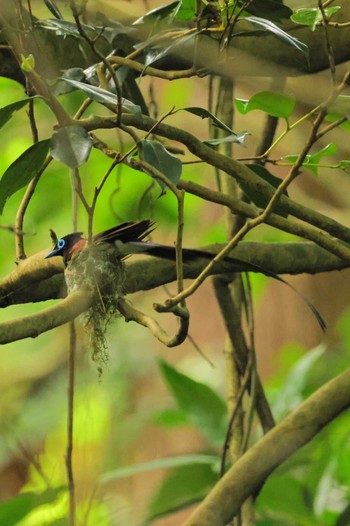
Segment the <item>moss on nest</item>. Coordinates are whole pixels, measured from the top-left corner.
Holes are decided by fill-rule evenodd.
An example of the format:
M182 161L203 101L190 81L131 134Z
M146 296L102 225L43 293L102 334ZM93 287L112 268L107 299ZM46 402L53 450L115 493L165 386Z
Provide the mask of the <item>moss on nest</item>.
M108 348L106 338L107 328L112 319L118 316L117 301L123 294L123 286L125 279L125 270L123 262L118 257L118 253L112 244L100 244L86 248L70 261L65 272L65 278L69 293L82 288L88 288L94 291L95 298L92 306L84 315L84 326L89 336L92 358L97 363L99 374L108 360Z

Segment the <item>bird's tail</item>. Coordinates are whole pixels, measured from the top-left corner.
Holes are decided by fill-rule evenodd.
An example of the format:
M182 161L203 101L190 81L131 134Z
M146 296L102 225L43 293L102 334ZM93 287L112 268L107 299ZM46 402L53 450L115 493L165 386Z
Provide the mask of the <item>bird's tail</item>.
M250 262L245 261L241 259L227 256L223 261L228 264L232 265L234 271L253 272L263 274L286 285L296 293L308 307L316 319L321 328L325 333L326 325L320 313L310 300L305 296L289 282L274 272L265 268ZM140 241L127 243L129 249L127 253L143 253L169 260L175 260L176 254L175 247ZM183 248L182 253L184 263L202 258L210 262L216 255L202 250Z
M126 222L94 236L94 243L98 244L103 243L114 243L120 246L120 257L124 258L132 254L142 253L165 259L172 260L176 260L176 252L175 247L143 241L154 229L154 225L153 221L147 219L145 220ZM255 272L263 274L285 284L295 292L303 301L311 311L315 317L322 330L325 331L326 325L321 315L314 305L300 292L289 282L275 273L261 266L233 257L225 257L223 262L232 265L232 271L238 271ZM182 249L182 256L185 263L201 258L210 261L215 257L215 254L197 249Z

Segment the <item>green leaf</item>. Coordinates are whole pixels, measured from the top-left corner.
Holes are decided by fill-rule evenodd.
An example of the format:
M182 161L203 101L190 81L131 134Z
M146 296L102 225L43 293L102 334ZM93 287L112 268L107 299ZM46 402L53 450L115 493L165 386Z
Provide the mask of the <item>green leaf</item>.
M6 123L12 116L14 112L20 109L27 104L29 100L33 98L34 97L32 97L25 99L21 100L0 108L0 128L4 126Z
M223 130L229 132L227 133L233 134L235 133L232 129L223 122L220 120L212 113L206 109L199 107L187 107L185 108L181 108L176 111L181 111L183 110L193 114L202 118L202 119L207 118L208 118L212 121L214 125Z
M161 359L159 363L164 378L172 392L181 410L185 412L192 423L207 440L216 446L221 447L224 439L227 427L227 411L224 401L208 386L202 383L196 381L178 371Z
M238 111L244 115L253 110L260 110L272 116L288 120L295 108L296 100L294 97L279 92L263 91L252 96L249 100L235 99L235 104Z
M290 17L293 22L299 24L307 26L313 31L316 29L317 24L323 21L322 11L318 8L300 8ZM332 6L324 9L325 14L328 19L342 8L339 6Z
M307 504L306 495L306 485L304 485L302 480L297 480L290 475L290 472L283 474L276 472L267 479L259 495L256 503L257 509L257 515L262 514L269 514L284 517L288 520L282 524L313 524L313 512ZM289 498L285 498L287 494Z
M62 80L87 94L91 99L95 101L103 104L107 104L117 106L118 102L118 97L113 93L104 89L72 79L64 78L60 78ZM130 101L122 97L122 109L133 114L137 114L141 113L141 108Z
M350 173L350 161L348 160L341 160L339 164L339 168L345 172L348 173Z
M186 414L182 411L178 409L163 409L165 410L155 412L151 418L152 423L167 429L171 429L180 426L188 425L188 419Z
M75 23L69 22L65 20L59 19L44 19L35 21L35 26L40 27L44 29L54 31L57 36L62 36L65 38L69 36L74 38L81 39L81 36L77 28ZM89 25L90 33L93 28ZM87 26L83 25L85 30Z
M20 66L23 71L27 73L31 73L35 68L35 57L31 54L30 54L26 56L21 53L21 62Z
M116 469L106 473L100 477L100 484L106 484L112 481L132 476L136 474L143 473L160 469L166 469L186 466L191 465L207 465L216 469L218 465L219 461L218 457L213 455L198 454L189 455L182 455L162 458L143 463L133 465Z
M149 23L153 23L159 20L166 19L170 15L175 12L176 8L182 3L179 1L174 1L169 4L163 5L151 10L143 16L137 19L132 25L137 25Z
M335 100L328 109L326 120L332 122L340 118L345 117L350 118L350 96L340 94Z
M46 158L49 148L50 140L43 140L33 145L29 148L9 166L3 175L0 181L0 214L2 214L4 206L9 197L29 183L40 171Z
M0 504L0 524L4 526L15 526L25 517L36 508L45 504L52 502L59 494L62 490L62 488L58 489L51 489L41 494L31 492L23 493L10 500Z
M69 79L77 81L81 81L85 79L85 74L83 69L78 67L74 67L68 69L64 71L61 78L56 81L52 88L52 93L56 96L72 92L77 88L71 85L67 83L65 79Z
M279 178L270 173L265 167L257 163L253 163L248 165L249 168L260 177L270 184L275 188L278 188L282 181L283 180ZM243 190L249 199L257 206L262 209L265 209L270 199L267 198L259 192L251 188L245 183L241 182L240 185ZM277 205L274 210L274 212L282 217L288 217L288 215L282 208ZM286 190L283 195L288 195Z
M244 7L245 11L255 16L274 21L278 21L284 18L289 18L293 12L290 8L284 5L280 1L272 0L252 0L247 6L245 0L239 0L238 6L242 7L244 3Z
M178 1L178 6L176 10L175 11L175 16L177 20L194 20L196 15L195 4L196 3L191 0L183 0L179 2Z
M337 152L337 148L334 143L330 143L319 151L313 154L307 155L302 165L307 169L311 171L314 175L318 175L318 171L320 162L322 158L333 155ZM289 155L284 157L286 159L290 162L294 164L297 160L299 156L297 155Z
M150 164L162 173L175 185L178 183L181 177L182 169L182 163L176 156L168 152L168 151L160 142L151 140L141 140L139 143L141 150L142 159ZM158 178L157 180L163 191L166 185L161 181Z
M46 6L56 19L63 19L63 17L60 11L57 6L53 0L44 0L44 2Z
M175 48L184 44L188 41L196 37L200 33L196 31L186 36L173 41L170 45L163 49L155 48L151 48L146 51L146 56L144 62L145 68L155 62L161 59L167 55L175 49Z
M248 21L254 25L260 27L269 32L270 32L280 40L286 44L293 47L302 52L308 61L309 58L309 49L307 45L296 38L290 35L284 31L272 22L266 19L257 17L250 16L244 19Z
M50 145L52 157L57 160L65 164L71 168L76 168L86 162L89 156L92 146L92 139L86 130L82 126L74 125L72 126L63 127L53 134Z
M196 464L180 467L172 472L162 483L159 489L154 496L150 505L146 524L159 517L166 515L200 500L204 498L217 481L218 477L217 471L210 465L206 464Z
M277 419L281 419L283 415L297 407L303 400L303 391L307 384L309 375L311 374L316 363L324 353L326 349L324 345L319 345L319 346L310 351L301 358L292 369L285 381L284 386L280 391L273 408L273 412Z
M239 134L232 134L228 136L220 138L203 141L204 143L210 146L216 146L225 143L234 143L243 144L244 140L247 135L249 135L249 132L243 132Z

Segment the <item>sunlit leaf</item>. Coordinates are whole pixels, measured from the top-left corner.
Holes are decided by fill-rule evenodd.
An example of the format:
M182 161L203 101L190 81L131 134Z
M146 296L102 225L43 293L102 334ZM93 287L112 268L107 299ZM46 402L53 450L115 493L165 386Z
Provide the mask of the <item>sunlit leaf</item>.
M71 168L76 168L86 162L89 156L92 146L92 139L86 130L81 126L74 125L72 126L63 127L53 134L50 145L52 157L57 160L65 164Z
M20 66L23 71L27 73L31 73L35 68L35 57L31 54L30 54L26 56L21 53L21 62Z
M104 104L109 104L117 107L118 101L118 97L113 93L104 89L72 79L64 78L60 80L62 80L78 89L79 89L86 93L91 99L97 102ZM122 97L122 109L131 113L137 114L141 113L141 108L130 101Z
M222 446L227 426L227 411L224 401L208 386L202 383L198 382L178 371L164 361L160 361L160 366L163 376L174 396L180 408L187 414L189 419L202 435L213 444L217 446Z
M181 20L191 20L195 18L196 14L195 6L195 2L192 1L194 0L180 0L182 1L178 2L178 6L175 11L175 15L176 19Z
M157 61L161 59L167 55L175 49L175 48L184 44L195 37L200 33L195 31L195 32L181 38L174 40L170 45L163 49L156 48L152 48L148 49L145 53L146 57L144 63L145 67L146 67Z
M160 142L151 140L143 140L139 142L142 152L142 158L163 174L175 185L178 183L181 177L182 169L182 163L177 157L169 152ZM156 179L163 190L166 185L161 180Z
M239 99L235 99L235 103L237 110L244 115L253 110L260 110L272 116L288 120L294 110L296 102L296 98L279 92L263 91L255 94L248 100Z
M0 214L2 214L4 206L9 197L29 183L38 173L41 169L46 158L49 148L50 140L44 140L34 144L29 148L9 166L3 175L0 181Z
M314 31L319 23L323 21L323 16L321 10L318 8L299 8L295 13L290 16L291 20L295 23L307 26L313 31ZM328 19L341 9L341 6L332 6L324 9L325 14Z
M318 171L320 162L322 158L333 155L337 152L337 148L334 143L330 143L316 153L307 155L303 163L303 167L311 171L314 175L318 175ZM297 155L290 155L283 157L287 160L292 163L296 162L299 156Z
M303 391L307 383L309 377L316 363L324 353L326 349L324 345L320 345L307 353L301 358L291 370L284 384L284 386L279 393L279 395L273 408L273 412L276 418L280 418L286 413L292 410L300 404L303 400Z
M35 21L35 25L42 28L53 31L55 32L57 36L62 36L65 38L69 36L75 38L80 39L81 37L75 23L69 22L65 20L59 19L44 19ZM90 26L90 31L92 28Z
M244 19L248 21L254 25L259 27L273 34L280 40L286 44L293 47L302 52L308 61L309 55L309 49L307 45L296 38L290 35L284 31L275 24L267 19L256 17L251 16Z
M0 128L4 126L8 120L12 117L13 113L18 110L25 106L32 97L25 99L21 100L0 108Z
M100 477L100 482L103 484L123 478L129 477L136 474L143 473L160 469L166 469L186 466L201 465L208 465L216 468L219 461L217 456L212 455L198 454L194 455L188 454L190 455L181 455L161 458L147 462L125 467L122 467L106 473Z
M314 500L314 508L317 516L321 516L328 508L330 503L330 494L332 490L336 485L335 473L337 466L337 458L332 458L327 464L318 484Z
M62 490L62 488L57 489L51 489L40 494L32 492L23 493L6 502L2 502L0 505L0 524L4 526L16 526L21 520L38 507L51 502L57 497Z
M158 20L165 19L172 13L174 12L181 2L175 1L168 4L162 5L150 11L143 16L137 19L132 25L137 25L149 23L153 23Z
M203 141L205 145L206 144L210 146L217 146L221 144L228 143L234 143L243 144L244 140L247 135L249 135L249 132L243 132L239 134L232 134L228 136L215 139L211 139Z
M217 481L218 473L210 464L196 464L180 467L173 471L162 483L159 489L152 498L147 518L148 521L168 514L185 507L204 498Z

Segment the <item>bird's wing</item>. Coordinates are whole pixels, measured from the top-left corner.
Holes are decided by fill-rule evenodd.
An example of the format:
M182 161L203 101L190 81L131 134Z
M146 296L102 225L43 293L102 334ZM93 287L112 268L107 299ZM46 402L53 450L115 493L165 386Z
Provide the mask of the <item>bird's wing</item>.
M113 227L94 236L93 242L97 244L102 243L112 243L116 241L119 241L123 243L126 243L130 241L141 241L154 230L154 224L151 220L147 220L133 221L124 223L117 226Z

